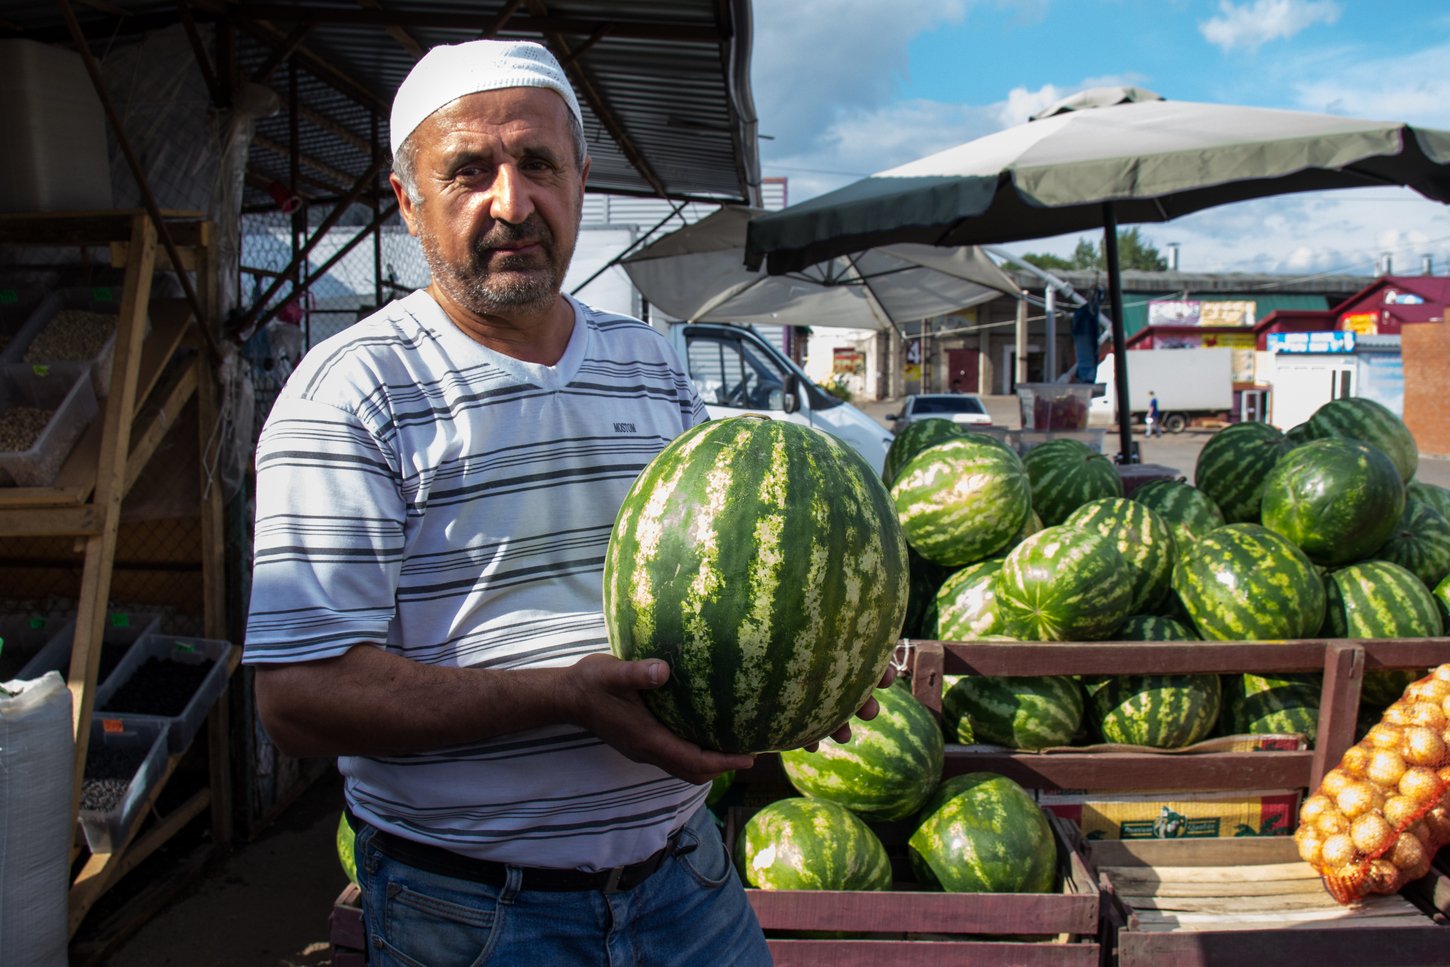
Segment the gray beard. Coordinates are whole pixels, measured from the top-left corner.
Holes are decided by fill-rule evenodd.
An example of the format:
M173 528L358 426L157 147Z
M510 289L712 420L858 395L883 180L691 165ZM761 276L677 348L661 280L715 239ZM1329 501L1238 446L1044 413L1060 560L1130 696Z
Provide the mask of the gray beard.
M498 222L487 235L476 241L466 263L451 263L442 256L435 236L426 230L419 231L419 241L434 282L453 300L477 315L538 314L550 309L557 300L570 256L560 252L555 238L535 213L518 227ZM491 253L491 249L506 242L520 240L532 236L538 238L546 263L540 267L533 259ZM493 265L486 264L491 255Z

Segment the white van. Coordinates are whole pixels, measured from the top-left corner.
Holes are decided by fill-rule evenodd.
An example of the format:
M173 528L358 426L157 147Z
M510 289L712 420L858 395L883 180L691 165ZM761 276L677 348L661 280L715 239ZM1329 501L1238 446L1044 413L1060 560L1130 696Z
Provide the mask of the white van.
M857 450L880 474L892 439L891 433L862 411L815 386L805 373L750 327L710 323L670 323L670 338L712 420L754 412L812 427L833 434Z

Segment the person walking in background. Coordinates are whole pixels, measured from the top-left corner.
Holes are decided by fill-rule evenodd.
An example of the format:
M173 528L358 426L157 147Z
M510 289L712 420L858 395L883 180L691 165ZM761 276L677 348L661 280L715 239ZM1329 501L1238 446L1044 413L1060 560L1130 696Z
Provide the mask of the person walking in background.
M1149 390L1149 403L1146 421L1145 436L1150 435L1161 438L1162 429L1159 417L1159 408L1158 401L1154 392Z

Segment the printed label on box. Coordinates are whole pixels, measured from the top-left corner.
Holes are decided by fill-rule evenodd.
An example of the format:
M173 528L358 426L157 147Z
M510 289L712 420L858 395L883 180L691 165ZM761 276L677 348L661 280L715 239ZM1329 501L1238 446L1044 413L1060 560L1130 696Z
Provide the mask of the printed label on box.
M33 365L32 368L34 375L41 377L47 377L49 374L49 367L46 365Z
M1101 795L1076 802L1064 801L1044 803L1056 815L1078 824L1085 838L1092 840L1167 839L1280 836L1292 835L1300 796L1296 791L1267 795L1211 799L1160 793L1155 801L1147 796L1116 799ZM1059 800L1077 799L1063 795Z

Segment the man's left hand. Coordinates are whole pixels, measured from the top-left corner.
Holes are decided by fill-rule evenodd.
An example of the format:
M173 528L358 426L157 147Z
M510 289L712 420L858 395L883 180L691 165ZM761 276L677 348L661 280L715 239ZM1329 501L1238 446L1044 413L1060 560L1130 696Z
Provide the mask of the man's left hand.
M868 721L876 717L880 709L879 704L874 697L869 697L856 713L856 717L864 721ZM833 740L839 744L844 744L850 740L852 732L849 721L829 736ZM888 665L886 670L876 688L886 688L891 686L896 677L896 670L894 666ZM814 752L819 748L819 742L813 742L803 747L807 751Z

